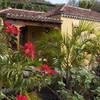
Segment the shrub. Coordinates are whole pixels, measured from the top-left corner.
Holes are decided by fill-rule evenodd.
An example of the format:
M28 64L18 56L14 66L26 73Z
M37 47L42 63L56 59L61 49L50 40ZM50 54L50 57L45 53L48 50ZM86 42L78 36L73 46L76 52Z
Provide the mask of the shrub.
M47 64L43 65L43 63L38 61L38 59L35 54L36 54L36 52L33 45L30 41L27 43L25 43L24 47L20 47L19 44L19 38L20 30L19 30L13 25L12 25L8 22L4 22L4 24L2 27L0 35L1 35L0 40L0 54L1 52L0 59L0 71L1 69L0 75L0 79L1 79L3 84L0 87L0 99L1 99L5 98L9 100L13 99L24 100L31 100L27 93L29 90L34 91L34 89L38 88L38 90L40 90L42 86L43 87L51 83L51 79L53 74L56 74L56 71L51 69ZM17 46L17 48L13 48L12 43L13 41ZM26 94L27 96L27 97L25 96ZM12 93L9 93L10 92Z

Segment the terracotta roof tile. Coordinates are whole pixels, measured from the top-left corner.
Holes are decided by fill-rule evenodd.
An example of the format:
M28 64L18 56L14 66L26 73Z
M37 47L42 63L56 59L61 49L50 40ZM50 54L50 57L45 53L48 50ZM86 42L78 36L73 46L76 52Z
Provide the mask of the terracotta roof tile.
M60 5L60 6L54 9L49 10L43 14L42 14L38 16L48 17L49 15L49 17L53 15L60 14L62 12L60 11L64 5Z
M100 22L100 13L93 11L90 9L86 9L78 7L75 7L64 4L64 5L59 6L59 7L52 10L48 11L44 14L42 14L42 16L47 17L53 16L56 15L62 15L60 14L66 15L70 15L70 17L73 16L75 16L79 18L79 17L91 19L91 20L94 19L95 20L99 20Z
M26 20L39 21L40 21L44 22L42 21L46 22L50 22L61 23L61 20L60 19L45 17L40 16L45 13L44 12L32 11L27 10L17 9L13 8L15 9L9 8L8 9L2 10L0 11L0 15L7 18L19 19Z
M7 18L13 18L17 19L30 20L39 21L52 22L57 23L61 23L61 20L56 18L51 18L51 16L57 15L61 15L69 17L81 18L84 19L95 20L100 21L100 13L93 11L89 9L87 9L76 7L70 6L65 4L63 5L62 5L54 9L50 10L46 12L31 11L27 10L15 9L10 8L6 9L0 11L0 15L3 16L5 16Z
M10 13L10 14L26 15L26 16L29 15L29 16L36 16L41 14L45 12L38 12L38 11L21 10L23 9L9 8L4 10L4 9L2 13L5 13L6 14L6 13ZM2 11L2 10L1 11Z

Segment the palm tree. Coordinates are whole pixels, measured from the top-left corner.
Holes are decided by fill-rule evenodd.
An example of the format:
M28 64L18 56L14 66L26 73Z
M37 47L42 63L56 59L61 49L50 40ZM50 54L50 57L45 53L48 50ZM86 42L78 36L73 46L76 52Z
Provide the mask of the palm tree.
M86 52L92 52L96 51L97 48L94 49L93 47L94 46L96 46L96 41L97 37L95 37L93 40L91 37L91 32L96 36L97 30L94 30L94 26L93 23L84 21L80 21L79 26L76 30L73 26L73 31L72 36L69 36L66 32L65 36L62 36L60 32L59 30L59 32L55 31L53 33L51 32L48 34L43 35L43 39L41 39L40 43L39 41L39 45L40 46L36 47L44 51L45 51L42 55L46 57L47 56L51 58L55 58L60 55L65 54L65 56L63 56L65 61L64 62L66 63L64 63L66 67L70 67L74 66L75 67L82 66L83 63L86 58L87 60ZM64 50L60 49L64 47Z
M52 66L52 67L57 69L59 74L57 78L54 81L53 79L53 84L56 84L54 87L59 84L56 83L60 81L63 82L61 83L65 82L65 88L70 90L73 91L72 88L72 78L71 74L72 74L70 70L72 69L70 68L75 68L78 72L79 70L84 68L82 67L86 65L86 62L87 60L90 65L94 64L96 56L100 49L99 40L100 42L100 35L96 34L99 32L100 32L99 30L94 30L94 23L85 21L80 21L79 23L79 27L77 29L73 27L73 32L71 36L68 34L67 33L62 36L60 32L56 31L52 31L48 34L43 35L43 37L39 43L38 47L37 45L38 49L37 51L42 51L39 53L39 57L44 57L44 58L48 57L48 64ZM91 38L91 33L94 34L95 37L93 38ZM87 56L88 54L89 56L89 57Z

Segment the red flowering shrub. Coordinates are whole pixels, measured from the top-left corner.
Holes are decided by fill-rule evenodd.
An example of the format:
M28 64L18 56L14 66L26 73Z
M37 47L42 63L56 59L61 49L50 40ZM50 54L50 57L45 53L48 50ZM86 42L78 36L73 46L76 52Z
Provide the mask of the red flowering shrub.
M7 26L11 26L11 24L7 21L3 23L5 24L3 25Z
M45 72L43 73L46 74L56 74L56 71L55 70L51 70L49 66L45 64L41 66L41 71Z
M35 56L33 55L37 52L34 51L34 47L30 41L29 42L25 44L23 50L25 51L25 55L30 57L32 60L32 62Z
M6 25L6 30L5 28L4 32L15 34L15 35L20 33L20 29L19 31L14 25L11 25L7 20L6 22L4 22L5 27Z
M41 62L38 62L38 57L36 58L34 62L31 62L34 60L35 56L35 52L36 53L34 49L35 48L30 41L26 43L25 43L24 47L23 47L19 49L20 45L18 44L20 44L19 37L20 33L18 29L14 26L9 23L10 22L5 22L4 24L5 28L4 26L5 31L4 29L4 34L7 38L9 40L6 40L11 42L14 41L18 47L17 52L14 50L10 50L7 55L9 56L8 62L10 62L10 63L6 65L8 66L2 67L2 74L4 73L8 73L5 75L7 75L6 77L4 76L2 77L5 77L5 81L8 82L7 78L8 79L11 79L9 80L11 84L10 85L16 88L19 88L20 91L19 92L24 94L22 95L16 95L16 100L28 100L28 96L23 96L27 91L28 89L33 88L37 88L38 86L38 90L39 89L47 85L48 84L50 84L51 80L51 76L49 75L54 74L56 74L56 71L55 70L51 70L51 68L45 64L42 66L41 65L43 64L41 63L46 63L48 62L48 58L44 58L43 57L42 62L40 58L40 60ZM41 66L41 67L37 68L33 68L35 67L33 66ZM18 37L16 36L12 36L14 35L18 35ZM45 79L49 81L45 82ZM8 43L8 46L6 47L10 47ZM10 73L12 74L8 75L10 71ZM30 58L32 61L29 61ZM4 67L5 70L3 70ZM35 71L34 69L35 69L37 70ZM9 50L8 48L6 49ZM28 57L29 59L26 58ZM23 79L26 78L28 79ZM34 85L32 84L35 83ZM23 54L24 52L24 56ZM35 61L35 65L34 63ZM45 78L44 76L45 74ZM15 64L12 64L13 63ZM9 66L11 67L8 67Z
M28 96L18 95L16 97L17 100L28 100L27 97Z

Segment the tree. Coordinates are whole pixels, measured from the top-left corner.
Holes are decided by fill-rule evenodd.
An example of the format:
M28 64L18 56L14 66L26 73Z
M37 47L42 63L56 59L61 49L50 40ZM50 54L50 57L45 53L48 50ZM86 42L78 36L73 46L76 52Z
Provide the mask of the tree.
M42 39L38 44L39 44L38 47L41 52L39 56L41 57L48 58L50 62L48 62L53 68L55 67L58 71L58 77L51 81L53 82L51 87L56 90L57 90L58 94L59 92L62 99L59 100L92 100L92 98L99 98L99 92L95 92L98 91L99 91L99 82L100 78L95 75L96 74L89 73L89 69L84 66L86 65L85 60L87 59L89 64L91 64L91 68L95 66L92 66L92 62L94 64L96 56L100 49L99 49L100 47L98 43L100 43L100 38L99 40L100 35L99 35L95 38L91 38L90 34L91 30L95 35L97 32L97 30L94 30L94 28L93 23L83 21L79 23L79 27L76 29L75 30L73 26L73 32L72 36L69 36L66 32L66 35L62 37L61 34L62 33L54 32L55 33L51 32L49 34L45 34ZM91 53L91 57L89 58L86 57L89 56L90 56L89 52L90 53ZM96 80L95 82L91 82L94 80ZM93 92L89 92L93 90ZM92 84L93 86L90 85ZM91 95L92 93L92 97ZM84 33L86 34L83 34ZM46 52L43 52L44 51ZM91 71L92 73L92 70Z
M100 1L96 1L96 3L95 3L93 8L92 9L98 12L100 12Z
M91 9L95 11L100 12L100 1L94 0L82 0L78 1L78 6L82 8L84 8Z
M56 6L54 6L48 2L44 0L0 0L1 9L3 9L9 7L21 9L33 10L40 11L48 11L46 10L53 8L54 7Z
M90 9L93 8L96 2L96 0L80 0L79 3L79 7Z

